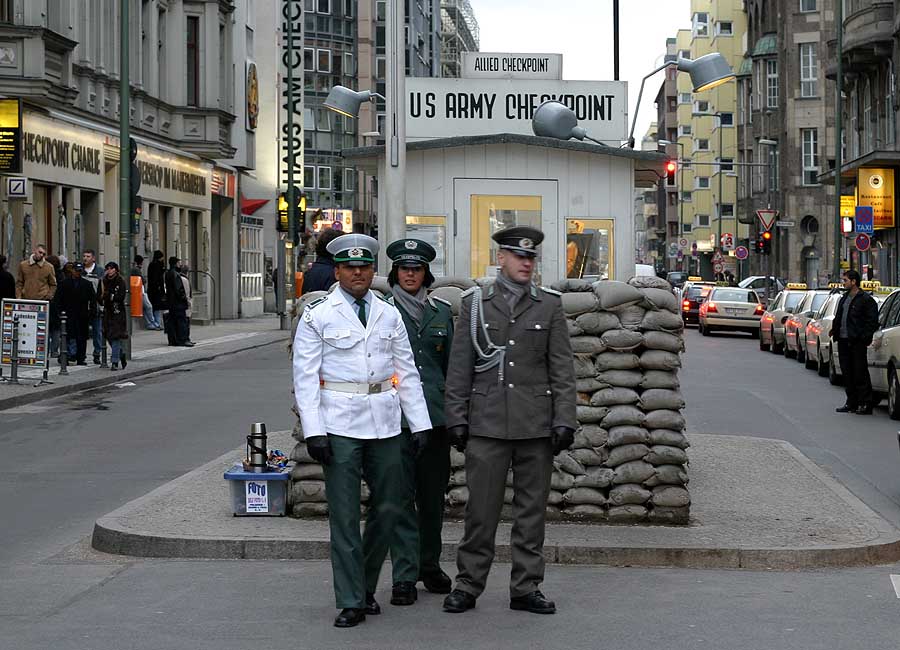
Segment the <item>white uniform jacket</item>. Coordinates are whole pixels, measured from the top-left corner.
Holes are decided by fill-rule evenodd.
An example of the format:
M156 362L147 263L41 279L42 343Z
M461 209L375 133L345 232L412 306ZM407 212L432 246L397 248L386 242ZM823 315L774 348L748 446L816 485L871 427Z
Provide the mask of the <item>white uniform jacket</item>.
M359 439L375 439L395 436L401 433L401 407L413 432L432 428L420 379L402 316L394 306L370 293L370 311L365 329L341 291L337 287L330 295L307 306L298 325L293 345L293 376L295 396L305 438L329 433ZM324 389L319 382L380 383L395 376L397 381L394 388L375 394L355 394Z

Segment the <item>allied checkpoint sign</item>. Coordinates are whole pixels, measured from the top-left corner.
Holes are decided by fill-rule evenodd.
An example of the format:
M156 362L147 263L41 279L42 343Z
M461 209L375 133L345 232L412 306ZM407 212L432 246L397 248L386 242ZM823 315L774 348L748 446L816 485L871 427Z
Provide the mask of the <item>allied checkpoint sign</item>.
M407 102L406 137L411 141L460 136L488 135L506 133L533 135L532 120L535 111L543 101L558 100L573 110L581 127L593 138L617 146L627 138L627 83L622 81L578 81L519 79L475 79L406 77Z
M19 299L4 299L0 308L1 315L0 322L0 365L8 366L12 363L13 331L16 317L19 325L17 355L19 366L44 369L49 368L49 302Z

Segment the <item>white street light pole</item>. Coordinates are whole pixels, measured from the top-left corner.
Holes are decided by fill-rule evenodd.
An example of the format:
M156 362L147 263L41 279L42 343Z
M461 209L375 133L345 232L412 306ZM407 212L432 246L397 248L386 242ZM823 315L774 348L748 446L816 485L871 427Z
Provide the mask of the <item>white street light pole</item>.
M406 107L405 96L405 2L398 0L388 1L388 39L386 89L386 132L385 189L384 214L379 215L379 223L384 226L384 232L379 231L379 238L382 242L380 256L380 269L388 269L387 243L403 238L406 234L406 200L405 177L406 169L405 122Z

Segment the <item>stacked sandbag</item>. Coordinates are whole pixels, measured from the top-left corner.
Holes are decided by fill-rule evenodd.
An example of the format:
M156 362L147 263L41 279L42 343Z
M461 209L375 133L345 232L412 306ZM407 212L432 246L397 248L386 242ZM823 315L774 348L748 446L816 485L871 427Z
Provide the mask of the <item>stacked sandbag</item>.
M563 293L562 300L573 350L576 379L578 431L571 449L556 456L550 504L562 497L559 513L562 517L617 522L688 523L690 499L686 486L688 481L683 397L679 390L678 372L684 347L678 301L666 280L639 276L630 282L563 280L552 287Z

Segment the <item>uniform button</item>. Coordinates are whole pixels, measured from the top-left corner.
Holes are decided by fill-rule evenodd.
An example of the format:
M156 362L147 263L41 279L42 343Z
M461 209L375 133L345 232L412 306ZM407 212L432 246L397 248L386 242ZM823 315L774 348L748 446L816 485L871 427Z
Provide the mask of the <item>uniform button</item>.
M536 324L538 325L535 325L535 329L538 330L542 329L541 328L540 324Z
M514 324L516 322L515 319L511 319L509 322L510 324Z
M370 353L366 356L370 357L373 355Z
M547 391L546 389L546 394L552 394L552 391L548 389Z
M417 367L420 369L421 371L423 368L421 365Z
M513 383L509 383L508 386L509 388L513 388L515 387Z
M508 344L512 346L515 345L515 341L511 339L508 342Z
M507 364L511 367L514 367L515 365L516 364L512 361L511 361Z
M372 371L371 373L370 371L370 376L373 376L374 375L374 371Z

